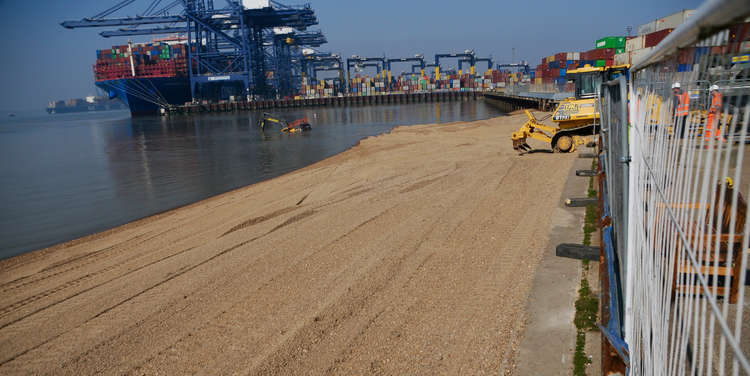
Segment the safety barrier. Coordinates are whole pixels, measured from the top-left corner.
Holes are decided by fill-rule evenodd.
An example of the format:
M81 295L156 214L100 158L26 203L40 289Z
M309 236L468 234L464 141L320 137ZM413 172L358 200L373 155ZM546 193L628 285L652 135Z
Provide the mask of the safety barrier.
M750 317L743 314L745 304L749 303L746 288L750 233L746 200L750 195L750 168L743 162L750 157L750 148L746 148L750 110L750 64L748 60L750 3L746 1L719 0L707 2L688 20L641 60L635 62L628 77L620 77L601 86L599 102L602 126L599 143L602 304L602 374L663 375L750 374Z

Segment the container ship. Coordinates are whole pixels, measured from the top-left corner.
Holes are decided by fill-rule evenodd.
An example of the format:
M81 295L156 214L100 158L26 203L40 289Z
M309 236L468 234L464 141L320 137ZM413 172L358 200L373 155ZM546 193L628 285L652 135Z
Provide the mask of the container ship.
M96 86L108 93L110 98L117 98L128 106L133 116L158 114L160 109L175 105L181 105L191 100L189 76L187 58L187 45L179 43L161 43L136 44L130 43L128 45L114 46L110 49L97 51L97 60L94 66L95 82Z
M54 101L50 102L46 110L50 114L68 113L77 112L90 112L128 109L127 105L123 104L122 102L105 97L99 96L87 96L89 97Z

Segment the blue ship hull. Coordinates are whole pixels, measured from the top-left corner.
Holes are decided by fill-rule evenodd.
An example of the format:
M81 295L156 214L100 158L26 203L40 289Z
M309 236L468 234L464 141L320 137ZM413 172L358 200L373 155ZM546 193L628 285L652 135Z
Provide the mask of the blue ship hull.
M190 80L186 77L157 77L155 78L134 78L107 80L97 81L96 85L109 93L110 98L117 98L127 104L132 116L154 115L159 114L160 108L164 105L182 105L191 100L190 85Z

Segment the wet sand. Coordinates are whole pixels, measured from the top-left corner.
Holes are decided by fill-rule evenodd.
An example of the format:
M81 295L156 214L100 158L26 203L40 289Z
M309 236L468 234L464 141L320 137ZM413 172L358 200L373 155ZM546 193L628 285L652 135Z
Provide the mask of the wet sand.
M0 262L0 374L357 374L498 374L499 368L512 369L521 335L530 287L549 239L550 220L576 156L541 153L519 156L511 147L510 135L526 118L522 114L474 122L401 127L381 136L366 139L348 151L298 171L88 237Z

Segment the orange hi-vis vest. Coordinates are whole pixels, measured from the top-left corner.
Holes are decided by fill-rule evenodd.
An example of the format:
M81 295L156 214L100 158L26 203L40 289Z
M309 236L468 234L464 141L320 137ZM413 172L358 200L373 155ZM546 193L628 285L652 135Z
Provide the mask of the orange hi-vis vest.
M678 97L679 101L675 114L677 116L687 116L689 111L690 99L689 95L687 91L683 91Z
M709 111L709 112L713 113L717 113L721 111L722 103L722 95L721 93L717 91L713 91L712 94L712 98L711 105Z

